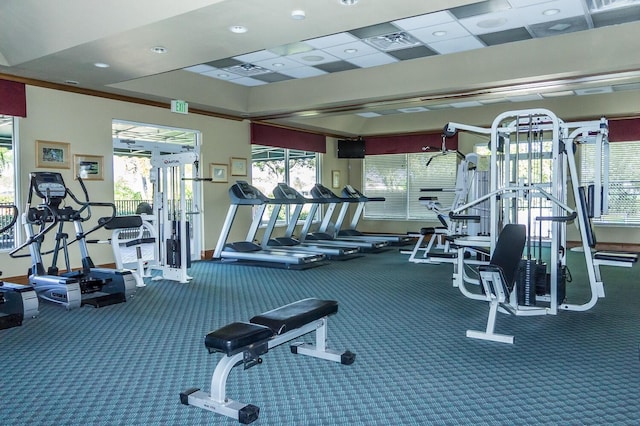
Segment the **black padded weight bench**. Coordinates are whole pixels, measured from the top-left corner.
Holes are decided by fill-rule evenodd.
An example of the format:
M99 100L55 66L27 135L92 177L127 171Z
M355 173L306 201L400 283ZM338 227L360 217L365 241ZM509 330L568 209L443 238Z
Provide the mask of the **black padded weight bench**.
M355 354L349 351L340 352L328 349L326 345L328 316L338 312L338 302L334 301L309 298L298 301L253 317L249 322L234 322L209 333L205 338L205 345L210 353L221 352L225 354L218 363L212 377L210 395L196 388L188 389L180 394L181 404L195 406L236 419L243 424L248 424L258 419L259 407L239 402L226 398L226 383L231 370L242 363L246 369L262 363L261 355L267 354L268 350L304 335L315 331L315 345L304 343L293 343L290 347L292 353L312 356L348 365L355 361Z

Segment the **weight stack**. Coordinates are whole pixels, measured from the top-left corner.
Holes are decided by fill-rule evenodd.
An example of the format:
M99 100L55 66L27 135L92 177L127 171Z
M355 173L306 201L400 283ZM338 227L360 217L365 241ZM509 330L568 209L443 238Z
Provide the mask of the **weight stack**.
M558 267L557 278L558 276L557 289L557 303L560 304L564 302L566 295L567 267L560 265ZM538 284L536 288L536 293L539 295L549 295L551 292L551 273L546 274L544 281Z
M542 264L538 264L536 260L521 260L519 265L517 285L517 293L518 305L523 306L535 306L536 302L536 284L539 279L540 271L546 272L546 265Z
M175 237L172 237L166 240L167 264L173 268L181 268L181 244L180 225L179 221L172 221L172 226L175 233ZM190 238L189 222L186 222L186 229L187 251L186 255L187 268L191 267Z

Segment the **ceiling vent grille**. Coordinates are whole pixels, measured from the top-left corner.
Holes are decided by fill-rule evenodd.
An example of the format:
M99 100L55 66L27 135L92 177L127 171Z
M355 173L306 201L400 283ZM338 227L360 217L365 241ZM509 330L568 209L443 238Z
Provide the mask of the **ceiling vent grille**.
M272 73L272 71L268 69L255 65L247 63L243 64L237 65L227 68L224 68L224 70L235 74L248 77L270 73Z
M376 36L365 39L363 40L374 47L384 51L391 51L421 45L421 42L409 34L402 32Z

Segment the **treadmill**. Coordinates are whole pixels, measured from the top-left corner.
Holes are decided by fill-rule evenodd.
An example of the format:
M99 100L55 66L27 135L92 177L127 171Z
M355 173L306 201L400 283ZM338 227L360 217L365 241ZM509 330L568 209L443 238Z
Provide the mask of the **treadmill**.
M238 181L228 190L231 203L223 227L211 260L232 261L241 264L289 269L306 269L324 264L325 256L317 253L299 252L288 250L266 249L254 243L257 231L261 223L262 217L266 208L273 201L259 190L245 181ZM239 205L257 207L255 214L245 241L227 242Z
M360 237L338 237L334 234L327 232L333 212L336 208L337 204L347 200L339 197L327 188L320 184L316 184L311 190L313 204L310 212L300 234L300 242L320 241L324 244L339 245L343 244L356 245L364 252L374 253L384 251L389 244L386 240L373 238L369 239ZM328 205L318 231L314 232L309 232L317 209L321 204Z
M277 248L285 250L290 250L324 254L329 260L346 260L361 257L359 246L355 244L350 245L346 242L342 245L323 245L322 241L318 240L305 243L301 243L298 239L294 238L293 234L304 205L312 202L286 183L279 183L273 190L273 198L271 203L275 206L264 234L261 246L264 248ZM284 205L296 206L295 207L284 235L279 237L272 237L273 231L275 227L280 209Z
M414 243L414 238L408 235L390 234L368 234L360 232L356 228L367 202L385 202L385 197L368 197L350 185L346 185L341 192L342 198L348 198L357 201L357 206L348 229L342 229L342 225L347 214L350 202L343 202L335 226L337 235L347 237L351 236L370 237L387 240L390 245L398 246L402 246Z

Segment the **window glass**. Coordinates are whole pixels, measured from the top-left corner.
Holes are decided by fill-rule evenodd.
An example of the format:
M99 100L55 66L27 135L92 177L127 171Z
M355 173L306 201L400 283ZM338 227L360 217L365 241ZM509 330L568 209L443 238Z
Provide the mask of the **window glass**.
M13 205L17 204L15 187L16 183L16 173L14 157L14 118L10 116L0 115L0 205ZM16 232L16 225L12 228L0 235L0 249L10 249L14 247ZM13 210L9 208L0 208L0 230L10 223L13 217Z
M594 224L640 225L640 141L633 142L620 142L610 143L609 148L610 152L609 159L609 212L600 218L594 218ZM594 166L595 146L591 144L580 144L578 150L580 162L580 186L586 186L594 183L595 170Z
M367 156L364 160L364 176L363 193L369 197L385 197L385 202L369 202L365 207L364 216L371 219L420 220L436 220L436 214L421 204L419 198L423 196L437 196L438 200L444 208L450 207L453 201L456 177L457 158L455 154L451 153L444 155L440 153L414 153L410 154L394 154ZM421 189L432 189L432 192L425 192Z

